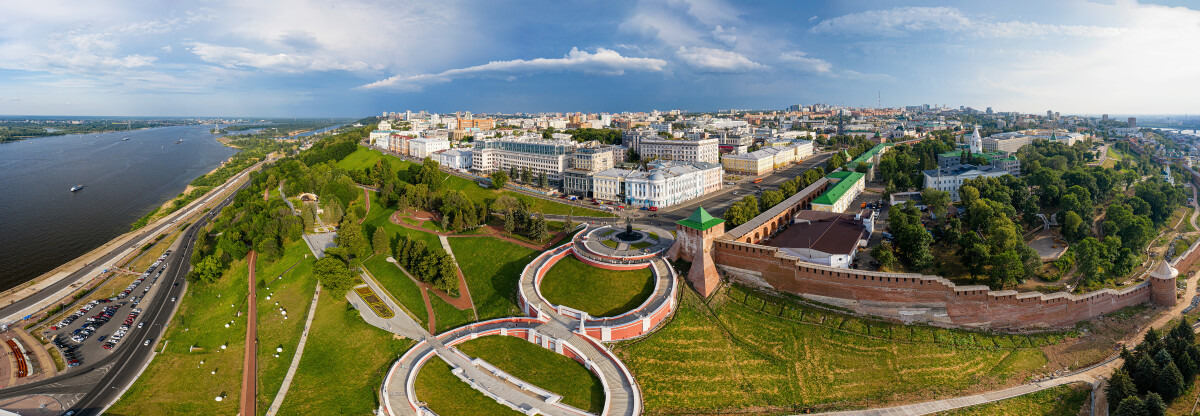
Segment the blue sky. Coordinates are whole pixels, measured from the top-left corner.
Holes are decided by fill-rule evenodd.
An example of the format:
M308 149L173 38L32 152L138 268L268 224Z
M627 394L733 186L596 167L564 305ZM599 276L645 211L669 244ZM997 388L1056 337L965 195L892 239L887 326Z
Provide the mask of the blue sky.
M406 110L497 112L770 109L801 103L876 105L948 104L1011 111L1092 114L1200 113L1200 11L1189 1L1074 0L1050 1L786 1L666 0L560 1L212 0L191 2L119 0L93 1L43 0L0 4L0 114L198 116L358 116Z

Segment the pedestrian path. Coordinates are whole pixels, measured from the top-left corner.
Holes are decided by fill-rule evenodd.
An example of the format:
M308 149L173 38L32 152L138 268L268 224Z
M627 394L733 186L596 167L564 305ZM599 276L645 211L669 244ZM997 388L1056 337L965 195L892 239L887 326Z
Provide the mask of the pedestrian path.
M248 321L246 334L240 409L240 415L257 415L257 407L257 314L256 277L255 273L257 252L250 251L248 261L248 281L249 291L247 299L248 309Z
M580 319L558 313L555 308L537 313L536 319L525 316L495 319L459 327L434 337L405 314L398 314L390 319L381 319L353 294L346 294L370 324L419 341L394 364L385 379L381 393L384 399L383 412L387 415L429 415L433 413L415 395L416 375L428 360L437 357L447 363L461 380L499 403L527 414L556 415L585 415L589 413L558 402L561 396L514 378L478 358L469 357L453 347L458 343L483 336L507 336L518 337L565 355L578 357L590 371L598 375L605 392L605 406L600 415L640 415L642 408L641 392L630 370L582 325ZM546 270L548 258L570 251L570 246L544 253L522 272L522 281ZM673 280L674 275L665 261L656 258L656 272ZM658 284L666 290L677 290L673 281ZM391 308L399 308L387 296L383 299ZM379 290L373 282L368 281L373 290ZM660 300L651 304L658 305L665 301Z

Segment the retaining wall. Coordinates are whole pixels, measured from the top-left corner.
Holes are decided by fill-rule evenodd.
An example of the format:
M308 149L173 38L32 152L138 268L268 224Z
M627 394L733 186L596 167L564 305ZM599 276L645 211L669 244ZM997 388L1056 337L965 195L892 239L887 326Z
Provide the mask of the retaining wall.
M547 313L551 311L539 311L535 305L544 305L548 308L554 308L554 312L572 319L584 318L583 323L584 330L587 335L604 342L617 341L639 337L649 332L668 318L677 305L676 295L678 290L678 282L674 271L668 263L663 262L664 271L660 271L650 262L628 265L634 269L651 268L655 276L655 287L652 296L635 309L613 317L593 317L560 305L554 305L546 300L540 290L540 283L548 271L560 260L574 253L573 242L560 248L544 253L527 265L523 275L533 274L535 293L527 294L525 290L519 290L518 304L521 309L528 316L540 319L543 312ZM575 257L588 264L608 269L611 264L597 264L580 255ZM666 288L661 286L660 273L670 274ZM528 299L535 295L537 299Z
M1010 329L1065 326L1125 307L1143 303L1151 300L1151 288L1148 282L1120 290L1105 289L1081 295L1065 293L1042 294L1034 292L1020 293L1010 290L994 291L985 286L959 286L941 277L916 274L888 273L826 267L804 262L780 252L777 248L726 240L716 240L713 247L715 263L731 278L753 285L818 299L866 313L904 321L941 322L964 326ZM1193 262L1198 253L1192 252L1188 256Z

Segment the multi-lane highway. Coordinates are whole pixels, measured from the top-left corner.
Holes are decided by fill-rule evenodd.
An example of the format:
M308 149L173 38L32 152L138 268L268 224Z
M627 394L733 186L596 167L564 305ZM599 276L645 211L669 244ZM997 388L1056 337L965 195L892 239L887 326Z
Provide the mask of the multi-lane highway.
M197 220L182 233L171 254L164 262L167 268L149 295L150 299L141 302L143 312L137 321L146 323L140 328L134 326L110 355L99 359L94 359L55 377L6 389L0 391L0 399L17 397L29 394L41 394L56 398L67 408L75 411L76 415L88 415L99 414L119 397L125 388L132 384L152 356L153 349L160 346L156 343L162 335L186 286L186 276L189 268L188 264L198 232L222 209L234 200L235 191L209 212ZM249 185L248 179L238 190L243 189ZM123 319L119 314L113 319Z

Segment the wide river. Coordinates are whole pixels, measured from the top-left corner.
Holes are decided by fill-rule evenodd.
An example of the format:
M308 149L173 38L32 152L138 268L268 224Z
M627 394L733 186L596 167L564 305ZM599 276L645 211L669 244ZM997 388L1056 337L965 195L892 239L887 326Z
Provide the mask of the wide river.
M48 271L95 248L128 230L132 223L185 189L188 183L218 166L236 151L218 143L209 131L211 125L155 128L122 132L44 137L0 144L0 290L8 289ZM73 185L85 185L79 192L69 192Z

